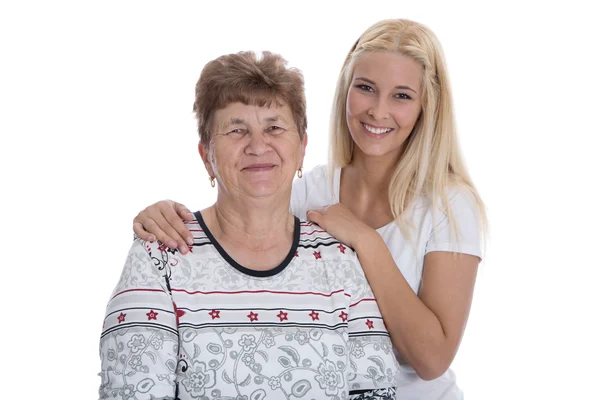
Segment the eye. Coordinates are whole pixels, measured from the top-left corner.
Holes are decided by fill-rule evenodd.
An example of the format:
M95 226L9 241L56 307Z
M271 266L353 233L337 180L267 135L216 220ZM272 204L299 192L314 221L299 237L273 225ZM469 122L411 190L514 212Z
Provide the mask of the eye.
M229 135L230 134L235 134L242 135L246 133L246 132L247 131L242 128L236 128L226 133Z
M266 132L273 134L277 134L282 133L284 129L278 126L269 126L266 130Z
M404 99L408 100L412 99L408 94L404 93L399 93L394 95L394 97L398 99Z
M371 86L364 84L357 84L355 87L363 91L369 92L373 92L374 90Z

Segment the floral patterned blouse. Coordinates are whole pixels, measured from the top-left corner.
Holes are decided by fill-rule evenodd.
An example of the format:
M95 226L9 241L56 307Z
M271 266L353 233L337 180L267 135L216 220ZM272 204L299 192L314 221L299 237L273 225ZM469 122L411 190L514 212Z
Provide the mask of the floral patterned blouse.
M399 368L392 351L392 345L373 295L354 251L337 241L316 225L296 219L293 245L286 259L276 268L266 271L250 270L235 262L216 241L197 212L195 221L187 225L196 238L188 254L184 255L161 244L135 240L130 251L120 279L107 306L100 343L101 373L100 399L210 399L247 400L304 398L309 399L395 399L394 384Z

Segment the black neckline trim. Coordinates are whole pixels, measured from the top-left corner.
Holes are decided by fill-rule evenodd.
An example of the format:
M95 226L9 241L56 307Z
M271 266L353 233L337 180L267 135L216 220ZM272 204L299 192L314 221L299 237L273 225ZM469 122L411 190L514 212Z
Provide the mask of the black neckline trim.
M292 246L286 257L279 265L272 269L268 270L254 270L243 266L235 261L222 247L212 234L206 224L200 211L196 211L194 214L202 229L210 241L227 263L242 273L255 277L270 277L276 275L284 270L291 262L295 256L299 244L300 234L300 220L294 216L294 234Z

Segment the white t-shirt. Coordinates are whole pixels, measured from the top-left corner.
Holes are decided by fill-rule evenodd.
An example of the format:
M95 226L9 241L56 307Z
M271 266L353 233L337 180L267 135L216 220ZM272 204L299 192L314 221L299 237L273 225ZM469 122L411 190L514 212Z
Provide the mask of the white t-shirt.
M457 226L458 244L453 244L449 220L445 214L433 213L430 201L423 197L417 200L411 209L412 221L416 229L414 245L407 239L394 221L376 230L384 240L398 267L414 292L418 293L423 271L424 256L430 251L449 251L468 254L482 258L480 228L474 197L465 191L455 189L449 193L450 204ZM295 180L292 193L291 212L302 219L306 219L306 211L339 203L340 182L341 168L335 169L331 178L327 166L321 165L304 174L303 178ZM443 375L435 380L427 381L422 380L411 367L404 362L396 351L396 353L402 365L401 378L398 387L398 398L406 400L412 399L427 400L457 400L463 398L463 394L457 386L454 373L450 369Z

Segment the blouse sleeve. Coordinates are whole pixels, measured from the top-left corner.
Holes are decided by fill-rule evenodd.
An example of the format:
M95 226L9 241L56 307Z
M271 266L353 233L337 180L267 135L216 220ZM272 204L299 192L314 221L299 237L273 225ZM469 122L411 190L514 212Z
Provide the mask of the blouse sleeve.
M444 251L468 254L482 258L482 254L480 221L474 196L464 189L460 190L456 190L450 197L450 206L456 225L456 236L454 236L448 216L448 212L440 213L438 212L432 220L432 228L426 246L425 254L434 251Z
M101 375L100 398L135 398L139 400L152 399L174 399L176 391L175 386L175 375L179 340L176 317L164 266L164 250L158 242L153 244L139 240L135 240L130 250L119 282L108 303L100 341Z
M348 348L348 357L349 361L348 378L351 400L361 400L394 399L396 390L395 384L399 371L399 367L392 350L392 343L376 302L357 257L355 255L353 260L348 263L353 265L348 270L348 283L351 289L351 300L348 313L348 333L349 337Z

